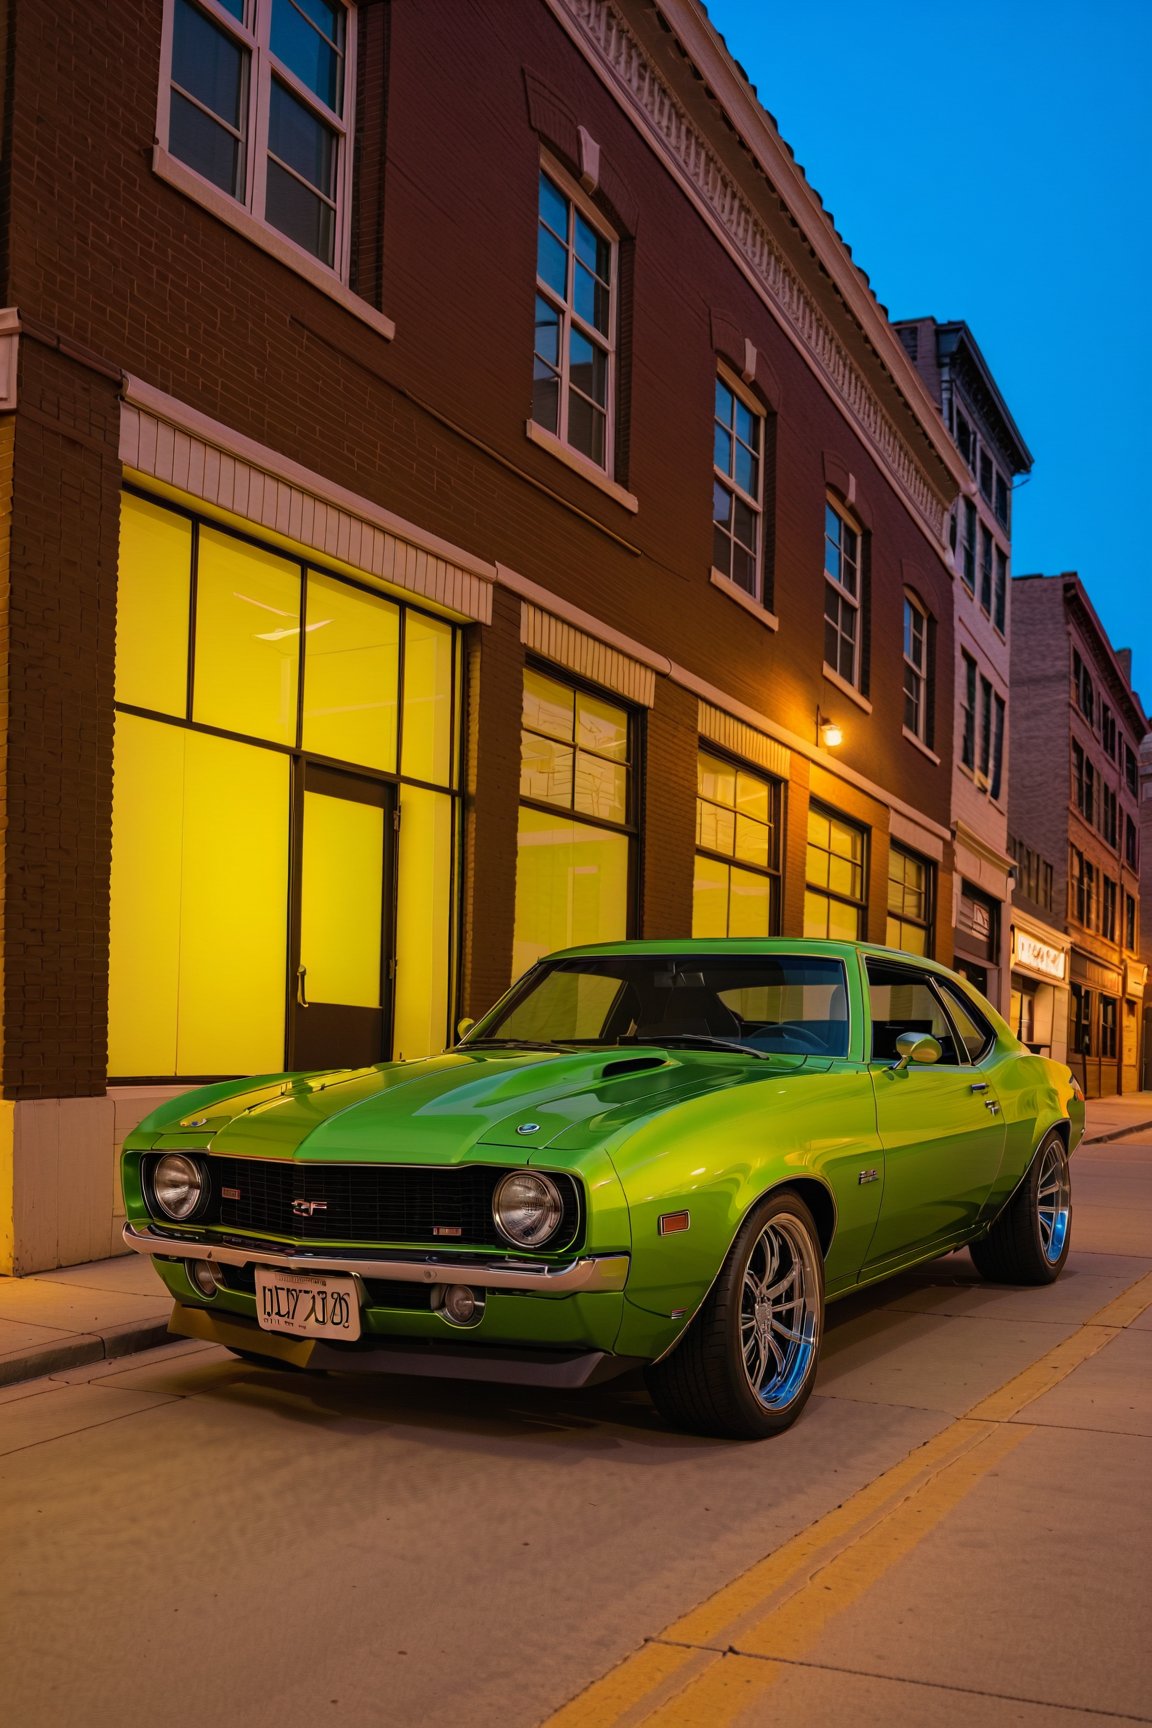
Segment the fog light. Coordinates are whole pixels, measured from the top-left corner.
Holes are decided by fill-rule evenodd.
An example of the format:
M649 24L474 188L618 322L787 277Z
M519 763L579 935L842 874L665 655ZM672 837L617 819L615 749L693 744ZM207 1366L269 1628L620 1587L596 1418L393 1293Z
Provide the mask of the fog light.
M445 1288L441 1304L444 1315L452 1323L459 1326L471 1326L478 1323L484 1312L484 1296L482 1291L463 1285L452 1285Z
M219 1286L219 1281L216 1269L210 1261L197 1259L185 1261L187 1274L191 1282L200 1294L208 1298L214 1297Z

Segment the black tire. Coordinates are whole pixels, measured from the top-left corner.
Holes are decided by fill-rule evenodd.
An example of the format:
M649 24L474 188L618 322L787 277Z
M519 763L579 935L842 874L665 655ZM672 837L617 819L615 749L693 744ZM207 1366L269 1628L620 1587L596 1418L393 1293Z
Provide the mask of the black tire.
M745 1440L762 1440L784 1431L796 1420L810 1395L817 1371L824 1316L824 1261L818 1231L805 1203L787 1190L766 1199L753 1209L738 1232L715 1284L683 1337L669 1355L644 1369L646 1384L658 1411L671 1426L699 1434ZM753 1350L753 1367L768 1360L769 1329L780 1329L752 1299L749 1278L755 1280L758 1265L772 1266L766 1242L781 1245L772 1280L784 1267L783 1282L790 1276L786 1258L795 1264L797 1300L779 1297L772 1312L792 1316L787 1325L799 1335L785 1344L783 1369L763 1380L760 1393L755 1392L745 1360L746 1350ZM779 1344L772 1342L773 1362L780 1353Z
M1054 1281L1062 1272L1070 1248L1072 1209L1068 1154L1062 1134L1054 1130L1043 1140L1020 1187L985 1236L970 1244L970 1253L977 1270L988 1281L1019 1285L1045 1285Z

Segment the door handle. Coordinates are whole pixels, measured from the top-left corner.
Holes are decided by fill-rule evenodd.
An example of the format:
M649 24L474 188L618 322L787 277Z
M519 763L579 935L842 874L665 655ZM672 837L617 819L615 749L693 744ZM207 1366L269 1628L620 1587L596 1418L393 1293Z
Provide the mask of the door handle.
M984 1092L988 1090L987 1082L976 1082L971 1084L970 1089L974 1093Z
M296 999L299 1006L306 1008L310 1005L307 998L305 985L307 969L302 963L297 970L297 984Z

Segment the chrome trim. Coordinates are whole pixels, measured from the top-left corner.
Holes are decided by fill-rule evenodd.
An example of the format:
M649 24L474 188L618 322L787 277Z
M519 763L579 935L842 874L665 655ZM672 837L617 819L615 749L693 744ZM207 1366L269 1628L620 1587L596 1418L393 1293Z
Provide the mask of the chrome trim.
M140 1253L169 1256L175 1260L208 1259L231 1265L256 1265L310 1272L343 1272L371 1279L438 1284L465 1283L481 1288L564 1294L579 1292L613 1292L625 1289L631 1257L623 1253L587 1256L556 1266L523 1262L474 1264L421 1256L410 1259L379 1259L330 1251L288 1250L272 1246L236 1248L216 1241L192 1241L126 1222L122 1235L127 1248Z

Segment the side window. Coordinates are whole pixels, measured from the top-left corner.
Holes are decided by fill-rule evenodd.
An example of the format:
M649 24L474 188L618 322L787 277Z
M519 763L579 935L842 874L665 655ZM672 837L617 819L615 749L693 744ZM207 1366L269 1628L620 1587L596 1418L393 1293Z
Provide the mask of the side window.
M871 1022L871 1055L873 1060L894 1062L897 1058L897 1039L905 1032L928 1033L941 1044L941 1064L953 1066L968 1063L968 1050L959 1041L927 974L909 967L869 961L867 965Z
M994 1029L967 995L949 981L939 978L935 981L945 1000L950 1018L955 1026L959 1038L972 1062L979 1062L995 1042Z

